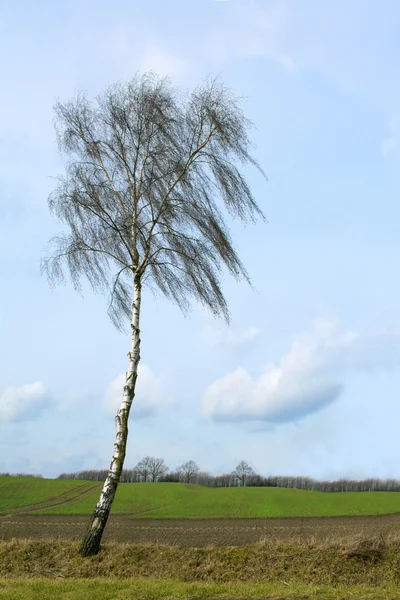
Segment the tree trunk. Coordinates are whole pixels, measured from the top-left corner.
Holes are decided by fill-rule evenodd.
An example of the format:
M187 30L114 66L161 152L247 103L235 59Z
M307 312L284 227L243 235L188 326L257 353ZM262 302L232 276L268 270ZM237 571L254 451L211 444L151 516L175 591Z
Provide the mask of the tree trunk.
M125 458L128 433L128 422L129 414L134 397L138 366L140 358L140 331L139 327L140 319L141 289L141 283L139 278L135 278L134 287L134 296L132 310L131 333L131 347L128 356L128 369L126 373L126 381L123 392L123 398L115 419L116 433L113 455L107 477L104 483L99 499L92 515L89 527L80 548L80 554L84 557L97 554L100 548L100 544L119 482Z

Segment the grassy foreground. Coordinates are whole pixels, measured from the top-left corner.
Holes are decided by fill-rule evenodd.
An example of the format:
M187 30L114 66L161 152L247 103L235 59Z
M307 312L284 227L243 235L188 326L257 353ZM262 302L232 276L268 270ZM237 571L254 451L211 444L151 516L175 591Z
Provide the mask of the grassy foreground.
M143 519L204 518L253 518L315 516L348 516L390 514L400 512L400 492L359 492L329 493L279 488L207 488L202 486L168 483L141 483L137 484L120 484L112 509L112 514L129 514ZM0 477L0 513L15 510L23 511L24 507L31 513L44 514L91 514L102 485L91 482L61 480Z
M395 539L385 542L381 539L369 540L355 540L350 544L306 544L261 542L252 546L237 548L182 548L154 545L107 544L97 556L85 560L77 554L78 544L71 542L13 540L9 542L0 542L0 599L21 600L27 598L34 600L81 599L94 597L98 600L140 599L249 598L299 599L317 600L400 598L400 571L398 567L400 541Z
M228 599L236 600L259 599L282 600L286 599L299 600L342 600L346 599L359 600L384 600L400 598L397 586L390 585L377 587L365 586L349 587L340 585L334 588L327 586L292 584L213 584L185 583L174 580L165 580L161 581L137 579L119 580L88 579L60 581L46 579L18 580L13 581L0 579L0 600L87 600L91 598L98 600L161 600Z
M66 579L104 578L113 577L121 580L129 578L174 579L188 583L293 583L305 585L346 585L350 586L365 585L375 586L396 584L400 591L400 572L399 568L400 540L384 542L377 539L368 542L352 541L358 551L349 554L351 544L336 544L281 542L260 542L251 546L233 547L182 548L157 544L105 544L98 555L85 559L78 555L78 542L52 541L13 540L9 542L0 542L0 578L20 578L43 577Z

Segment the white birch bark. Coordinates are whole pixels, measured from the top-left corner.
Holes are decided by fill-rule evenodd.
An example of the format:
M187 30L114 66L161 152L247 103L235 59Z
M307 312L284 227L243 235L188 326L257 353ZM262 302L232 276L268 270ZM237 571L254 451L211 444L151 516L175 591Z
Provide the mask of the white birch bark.
M132 310L131 333L131 346L128 355L128 366L122 400L115 419L116 435L113 454L108 474L103 486L100 497L94 510L89 528L81 546L80 553L85 556L96 554L99 550L101 538L106 524L115 495L124 463L128 433L128 419L135 392L138 365L140 360L140 317L141 295L141 283L139 278L135 278L134 287L134 294Z

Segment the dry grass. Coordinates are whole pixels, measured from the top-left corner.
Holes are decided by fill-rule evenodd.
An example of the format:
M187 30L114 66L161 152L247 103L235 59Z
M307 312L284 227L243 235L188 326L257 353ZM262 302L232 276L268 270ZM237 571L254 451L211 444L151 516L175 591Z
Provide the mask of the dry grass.
M343 556L346 558L356 558L363 561L376 562L380 562L384 560L387 548L387 543L382 534L378 538L366 539L358 538L343 551Z
M78 544L73 542L16 540L0 543L0 577L8 579L47 578L55 579L84 578L149 578L153 580L175 579L181 582L240 583L275 583L332 586L366 586L400 585L399 557L400 553L400 540L378 538L348 540L345 544L340 540L330 543L314 541L306 543L263 541L252 546L232 547L184 548L159 545L106 544L97 556L87 559L78 556Z

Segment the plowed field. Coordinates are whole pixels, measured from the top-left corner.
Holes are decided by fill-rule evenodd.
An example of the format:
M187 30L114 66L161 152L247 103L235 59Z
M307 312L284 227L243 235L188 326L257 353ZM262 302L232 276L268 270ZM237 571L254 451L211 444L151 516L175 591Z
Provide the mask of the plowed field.
M393 515L349 517L314 517L251 519L154 519L150 521L141 519L134 519L126 515L111 515L105 531L104 541L139 543L160 543L182 547L231 546L239 546L253 544L263 539L274 540L292 540L302 542L317 540L326 542L352 539L358 536L368 537L382 534L391 538L400 538L400 514ZM0 539L7 540L14 538L80 540L89 522L87 516L71 515L29 515L16 514L0 517Z

